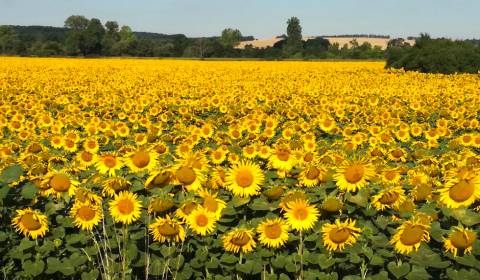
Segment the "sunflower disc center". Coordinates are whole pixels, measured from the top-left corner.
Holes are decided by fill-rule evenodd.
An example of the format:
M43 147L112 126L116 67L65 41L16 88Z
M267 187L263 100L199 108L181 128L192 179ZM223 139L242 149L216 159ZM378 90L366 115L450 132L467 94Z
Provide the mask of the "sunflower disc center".
M473 194L475 190L475 186L466 180L461 180L461 181L457 183L449 190L449 194L450 198L457 202L463 202L469 199Z
M348 183L354 184L358 182L363 178L364 174L364 167L360 165L351 165L353 166L349 166L345 171L345 178Z
M335 243L338 244L345 243L343 242L347 241L351 234L349 229L345 228L335 228L330 231L329 236L330 240Z
M424 234L424 230L422 226L418 225L408 225L403 231L403 232L400 237L400 240L404 245L409 246L419 243L422 239Z
M27 230L32 231L37 230L41 228L41 224L35 219L33 214L28 213L26 214L25 214L21 217L20 222Z
M249 187L254 181L254 177L253 176L249 170L239 170L237 173L235 178L237 183L240 187L245 188Z

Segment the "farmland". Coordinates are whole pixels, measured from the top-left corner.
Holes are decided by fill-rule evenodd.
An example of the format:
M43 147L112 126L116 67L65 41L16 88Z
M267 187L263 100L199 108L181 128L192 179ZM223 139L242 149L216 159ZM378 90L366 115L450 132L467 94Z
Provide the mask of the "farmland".
M478 232L480 224L480 137L478 109L480 105L480 76L472 74L442 75L384 69L384 62L320 62L202 61L115 59L21 58L0 57L0 261L2 274L8 279L148 279L290 279L294 278L315 279L355 279L430 278L475 279L480 273Z

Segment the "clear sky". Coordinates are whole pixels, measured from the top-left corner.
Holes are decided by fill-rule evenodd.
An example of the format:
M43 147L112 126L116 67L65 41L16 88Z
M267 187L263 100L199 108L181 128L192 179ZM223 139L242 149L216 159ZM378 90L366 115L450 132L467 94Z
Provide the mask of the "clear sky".
M395 37L404 37L425 32L430 33L433 37L468 38L480 38L480 0L288 0L139 0L135 1L119 0L0 0L0 24L63 26L64 19L73 14L83 15L89 18L96 17L103 21L116 20L121 25L129 25L134 31L146 31L170 34L181 33L191 36L208 36L219 35L222 29L227 27L238 28L245 35L252 35L258 38L271 37L285 33L287 19L292 16L296 16L300 19L304 35L352 34L376 34L391 35Z

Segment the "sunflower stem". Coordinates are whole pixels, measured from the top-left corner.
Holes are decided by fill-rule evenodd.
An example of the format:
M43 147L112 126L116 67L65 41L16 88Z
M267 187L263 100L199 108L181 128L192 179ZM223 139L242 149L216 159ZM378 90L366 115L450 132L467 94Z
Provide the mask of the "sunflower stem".
M126 279L126 275L127 253L127 239L128 229L126 224L123 224L122 232L123 242L123 246L122 251L123 249L122 266L122 280L124 280Z
M300 237L299 235L300 241L299 251L300 261L300 275L299 279L304 279L303 274L303 252L304 248L303 239L303 232L304 231L300 230Z

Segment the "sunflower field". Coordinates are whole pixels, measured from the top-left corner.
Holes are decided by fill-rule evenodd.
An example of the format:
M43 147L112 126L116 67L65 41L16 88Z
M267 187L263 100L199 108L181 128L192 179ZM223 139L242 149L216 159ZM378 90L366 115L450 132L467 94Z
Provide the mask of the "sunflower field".
M4 279L442 279L480 279L480 245L478 241L480 223L480 76L472 74L447 75L385 70L383 62L295 62L146 60L136 59L52 59L0 57L0 273Z

